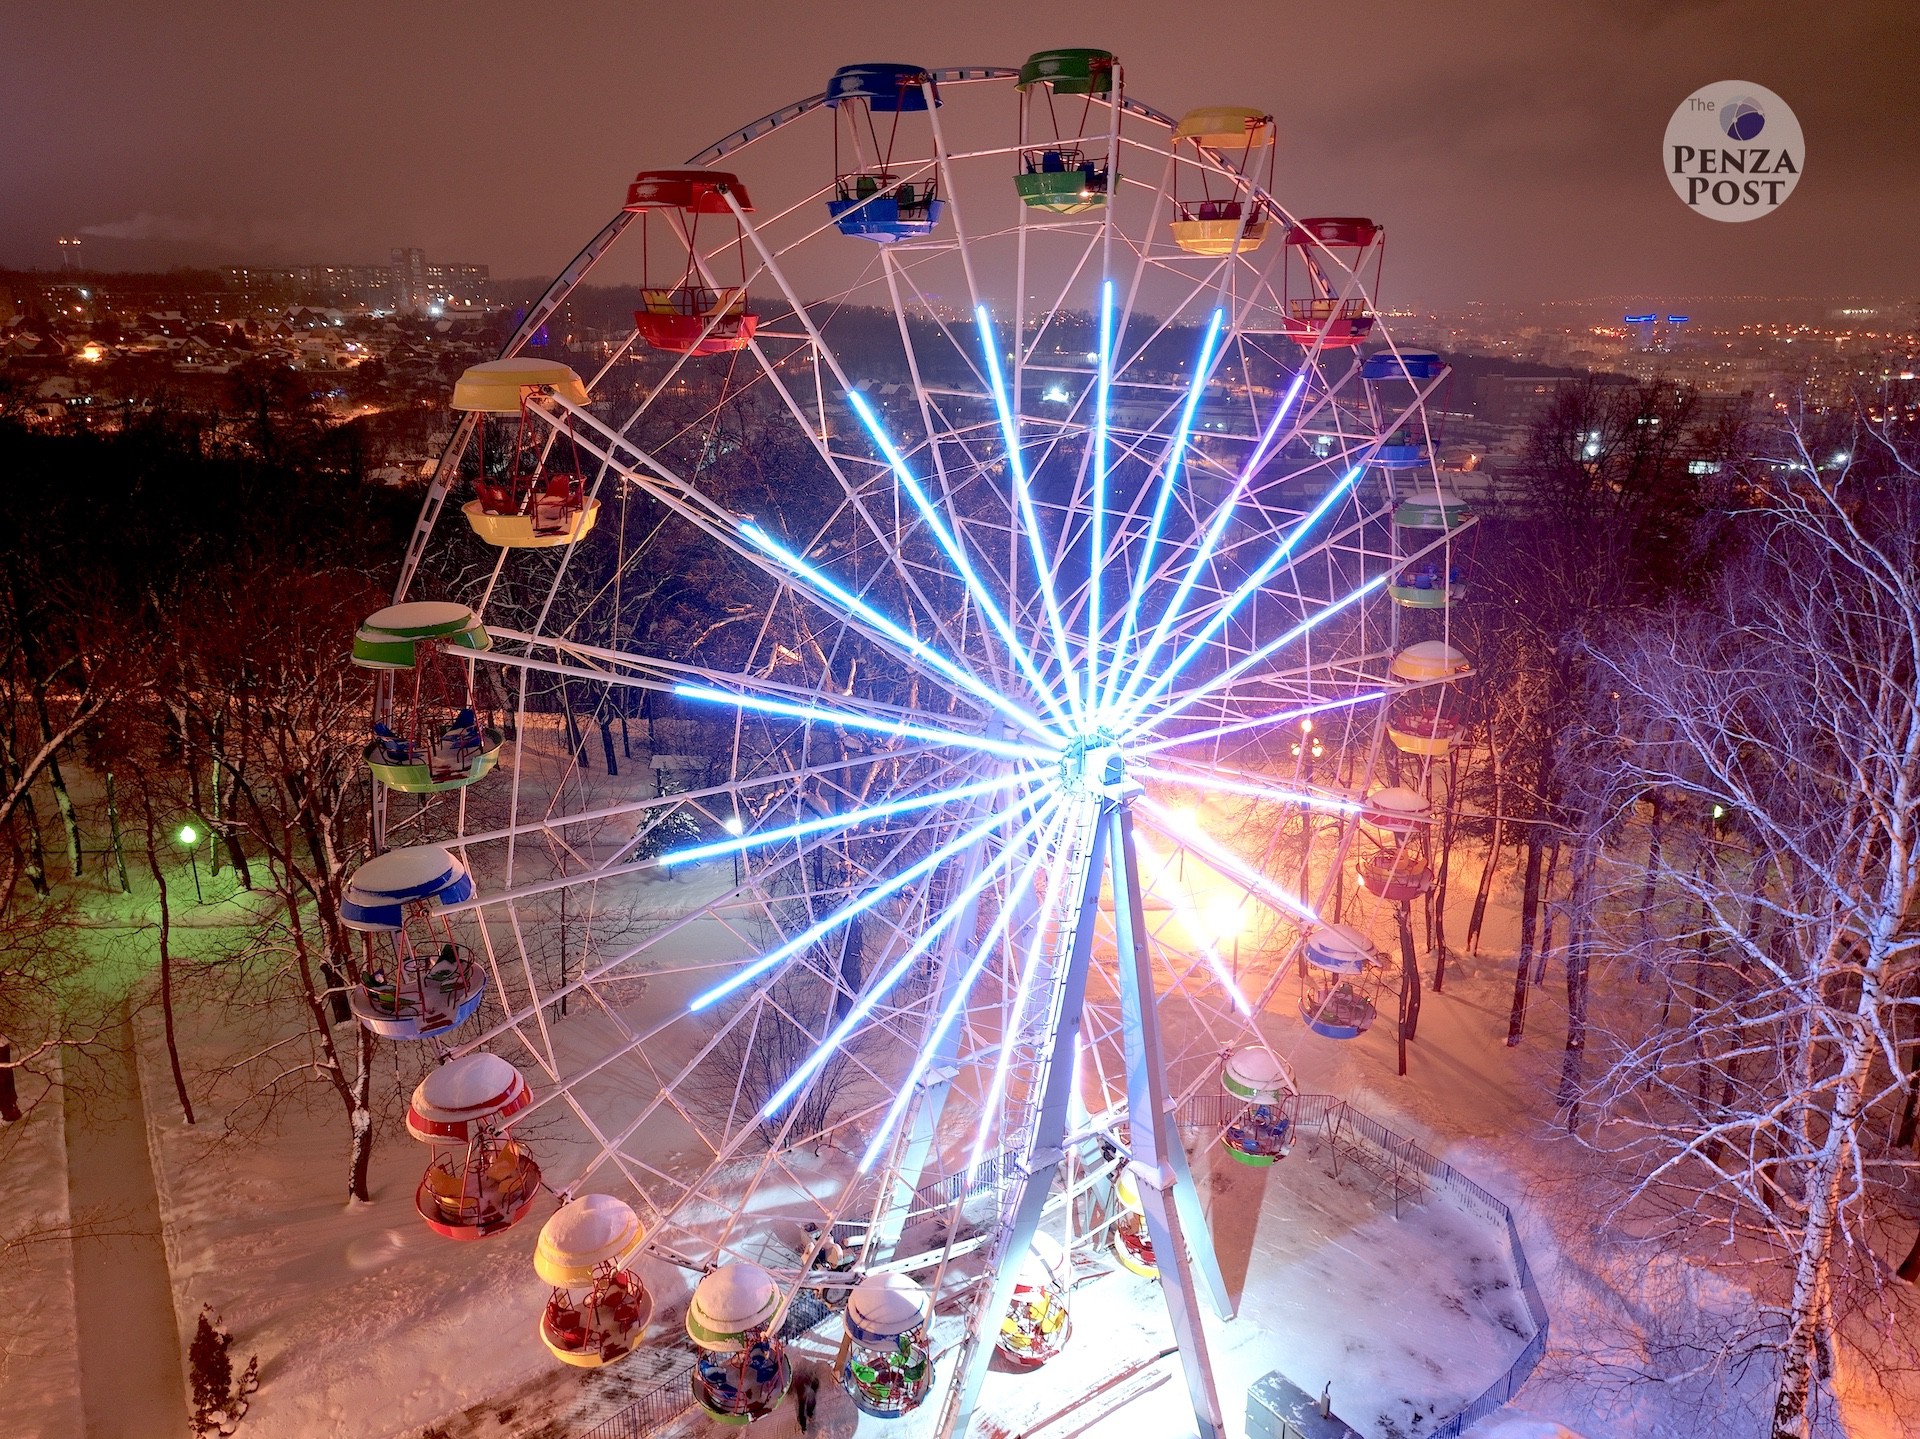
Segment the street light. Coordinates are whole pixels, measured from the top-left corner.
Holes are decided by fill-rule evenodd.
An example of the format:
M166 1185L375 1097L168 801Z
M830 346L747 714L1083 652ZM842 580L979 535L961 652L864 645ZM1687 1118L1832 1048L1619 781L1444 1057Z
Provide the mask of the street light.
M743 833L744 824L740 815L736 812L723 821L723 828L732 837L737 838ZM740 851L736 848L732 853L734 876L734 884L737 888L741 881Z
M190 823L183 823L177 832L177 840L188 850L195 886L197 903L204 903L197 866L197 844L200 836L196 827Z

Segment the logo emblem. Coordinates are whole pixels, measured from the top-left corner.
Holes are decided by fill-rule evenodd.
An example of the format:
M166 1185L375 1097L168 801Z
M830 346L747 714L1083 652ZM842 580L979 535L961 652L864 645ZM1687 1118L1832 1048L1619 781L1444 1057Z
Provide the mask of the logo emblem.
M1765 113L1751 97L1742 96L1725 103L1720 110L1721 128L1730 139L1743 143L1756 139L1765 125Z
M1663 144L1663 167L1676 194L1688 207L1709 218L1727 222L1745 222L1772 212L1790 195L1804 169L1805 145L1799 122L1785 101L1768 89L1743 81L1723 81L1701 88L1683 100L1668 123Z

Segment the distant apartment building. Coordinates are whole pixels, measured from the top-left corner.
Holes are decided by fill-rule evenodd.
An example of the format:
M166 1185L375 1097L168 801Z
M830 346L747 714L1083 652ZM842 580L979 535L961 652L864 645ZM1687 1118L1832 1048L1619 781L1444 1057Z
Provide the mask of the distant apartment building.
M1582 383L1585 377L1577 375L1529 375L1495 374L1479 378L1476 387L1481 415L1490 422L1503 425L1525 422L1547 407L1562 389Z
M390 280L394 309L410 313L423 311L428 307L426 265L424 249L396 247L391 250Z
M468 264L429 265L423 249L415 247L395 247L391 252L390 280L392 301L396 309L410 313L424 313L440 308L473 308L484 303L489 276L488 266Z

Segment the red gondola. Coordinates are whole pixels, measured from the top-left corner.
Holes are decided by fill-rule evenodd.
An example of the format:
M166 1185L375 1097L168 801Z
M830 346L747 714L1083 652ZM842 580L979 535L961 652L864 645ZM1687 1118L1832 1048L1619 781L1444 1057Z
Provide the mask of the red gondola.
M745 274L744 232L728 202L730 196L744 213L753 210L744 185L731 173L712 170L642 171L630 185L624 209L641 215L644 308L634 313L637 333L652 348L674 353L708 355L744 349L756 331L757 319L748 302ZM652 261L650 232L657 217L686 257L678 275L669 283L659 283L670 271ZM724 229L730 226L731 263L723 259L727 244L702 251L699 235L703 217L713 216ZM715 268L717 262L729 272L723 279Z
M1357 347L1371 333L1374 323L1372 305L1378 293L1384 244L1384 228L1363 217L1324 217L1299 220L1288 232L1283 281L1287 310L1282 322L1283 332L1300 344L1328 349ZM1298 256L1298 276L1293 264Z

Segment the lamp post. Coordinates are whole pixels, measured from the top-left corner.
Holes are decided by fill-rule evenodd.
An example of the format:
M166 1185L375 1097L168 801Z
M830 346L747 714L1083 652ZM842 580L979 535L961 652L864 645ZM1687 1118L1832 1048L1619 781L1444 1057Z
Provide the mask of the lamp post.
M740 815L736 812L723 821L723 827L728 834L736 839L743 833L744 824ZM741 865L739 848L732 850L734 884L737 888L741 881Z
M183 823L178 830L176 837L181 845L187 849L194 879L196 892L196 904L203 904L204 900L197 865L197 844L200 837L198 829L192 823Z

